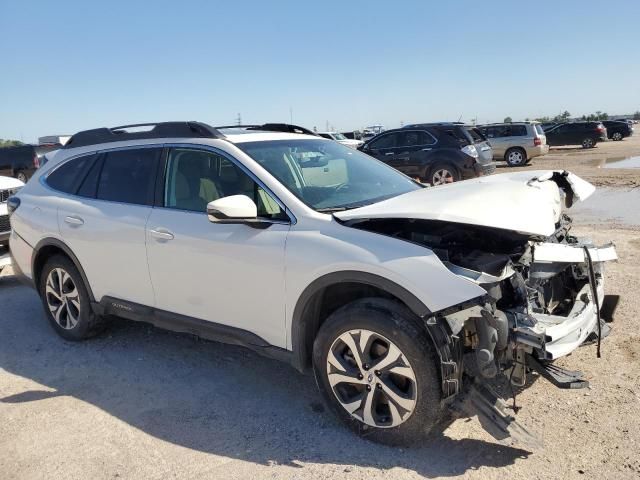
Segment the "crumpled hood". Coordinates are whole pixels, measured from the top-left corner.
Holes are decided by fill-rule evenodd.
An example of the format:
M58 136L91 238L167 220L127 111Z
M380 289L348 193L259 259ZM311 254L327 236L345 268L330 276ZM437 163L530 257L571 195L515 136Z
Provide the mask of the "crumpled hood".
M562 212L562 197L560 191L564 192L564 203L567 208L577 200L584 200L595 191L595 187L589 183L569 172L544 170L499 174L410 192L387 200L363 207L334 213L335 217L342 221L389 218L402 218L436 220L503 229L533 235L550 236L553 232Z

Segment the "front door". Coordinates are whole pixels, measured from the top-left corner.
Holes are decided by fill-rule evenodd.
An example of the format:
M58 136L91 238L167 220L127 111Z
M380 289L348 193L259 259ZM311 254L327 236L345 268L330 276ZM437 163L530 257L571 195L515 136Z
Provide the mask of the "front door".
M162 205L153 208L147 226L147 257L158 309L247 331L257 335L272 345L285 347L284 266L285 241L290 227L288 217L276 201L233 161L217 152L186 147L169 149L163 183ZM222 197L239 194L246 195L256 202L259 216L270 220L271 224L266 228L255 228L245 224L210 223L206 211L207 203Z

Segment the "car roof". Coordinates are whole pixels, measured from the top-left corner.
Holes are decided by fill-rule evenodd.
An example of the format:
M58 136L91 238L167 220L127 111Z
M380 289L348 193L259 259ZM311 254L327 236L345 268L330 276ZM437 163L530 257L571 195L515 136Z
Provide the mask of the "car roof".
M541 124L541 122L535 121L517 121L515 122L497 122L484 124L476 125L479 127L495 126L502 125L530 125Z

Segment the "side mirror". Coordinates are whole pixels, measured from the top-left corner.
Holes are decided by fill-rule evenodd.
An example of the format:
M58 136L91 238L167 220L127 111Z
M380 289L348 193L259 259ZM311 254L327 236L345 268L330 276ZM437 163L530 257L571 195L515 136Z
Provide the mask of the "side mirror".
M233 195L215 200L207 204L207 213L209 220L214 223L245 223L257 220L257 207L253 200L245 195Z

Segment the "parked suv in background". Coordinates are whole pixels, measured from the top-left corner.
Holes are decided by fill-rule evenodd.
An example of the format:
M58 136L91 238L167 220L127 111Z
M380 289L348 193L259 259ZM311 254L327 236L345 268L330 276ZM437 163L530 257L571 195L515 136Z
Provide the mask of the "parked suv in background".
M360 150L384 162L411 177L432 185L439 185L490 174L495 171L490 147L480 132L475 133L476 141L468 131L470 127L454 123L436 123L434 124L416 124L397 129L386 131L364 143Z
M545 132L547 143L551 146L580 145L584 148L591 148L595 147L597 143L607 140L607 131L602 122L596 121L590 122L581 122L563 123L548 129Z
M327 406L358 434L386 443L416 443L447 419L450 405L466 405L494 435L505 438L516 419L491 406L502 404L487 384L499 376L522 387L531 368L557 383L575 388L589 384L550 362L575 350L591 335L602 334L596 304L603 294L604 262L617 258L614 246L597 247L568 233L572 224L559 205L587 198L595 188L569 172L518 172L487 177L445 187L426 188L379 161L336 142L301 133L272 132L266 126L218 129L196 122L168 122L139 132L141 125L78 132L8 203L12 228L10 243L15 273L38 290L49 323L60 336L73 342L99 333L111 314L250 348L263 355L289 362L301 371L312 369ZM437 135L433 142L461 142L449 125L402 130L402 134Z
M20 180L21 182L26 183L40 165L40 158L47 153L60 148L60 144L44 144L42 145L24 145L12 147L0 148L0 175L11 176Z
M10 177L0 176L0 245L4 245L8 243L9 236L11 231L8 213L7 202L8 198L16 194L24 185L22 181Z
M533 158L548 153L549 147L546 142L546 137L541 125L536 122L517 122L513 123L497 123L478 126L484 135L488 138L493 150L493 158L497 160L504 160L510 166L516 167L524 165Z
M634 131L633 125L626 121L603 121L602 123L605 127L607 131L608 138L617 141L621 140L632 135Z
M336 141L341 144L351 148L357 149L358 147L364 143L362 140L350 139L341 133L337 132L319 132L316 134L324 138L330 139Z

